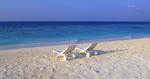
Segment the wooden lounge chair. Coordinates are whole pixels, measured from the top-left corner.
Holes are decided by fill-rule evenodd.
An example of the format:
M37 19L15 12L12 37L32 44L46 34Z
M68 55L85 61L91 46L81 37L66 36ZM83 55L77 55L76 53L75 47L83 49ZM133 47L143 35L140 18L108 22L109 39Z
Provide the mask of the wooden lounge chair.
M78 49L80 54L84 54L88 57L90 57L90 51L91 51L96 47L98 43L96 41L95 43L91 43L90 45L85 48L76 48L77 51Z
M73 55L73 51L77 45L72 45L68 46L65 50L62 51L59 51L53 50L53 53L57 53L56 58L61 57L63 57L63 61L66 61L68 56Z

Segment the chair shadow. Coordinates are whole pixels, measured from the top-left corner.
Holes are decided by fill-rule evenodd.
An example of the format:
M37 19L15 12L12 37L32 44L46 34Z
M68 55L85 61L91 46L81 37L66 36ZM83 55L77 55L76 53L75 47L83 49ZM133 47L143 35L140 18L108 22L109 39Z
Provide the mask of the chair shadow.
M91 56L96 56L104 54L111 53L119 52L129 50L127 49L122 49L118 50L111 50L109 51L97 50L90 51ZM81 55L83 54L76 53L76 55L77 55L75 59L77 59L86 57L86 55ZM74 59L70 59L73 60L74 60Z
M90 52L92 55L103 55L101 54L111 53L124 51L129 50L127 49L121 49L119 50L112 50L108 51L98 50L94 50ZM96 51L96 54L95 53Z

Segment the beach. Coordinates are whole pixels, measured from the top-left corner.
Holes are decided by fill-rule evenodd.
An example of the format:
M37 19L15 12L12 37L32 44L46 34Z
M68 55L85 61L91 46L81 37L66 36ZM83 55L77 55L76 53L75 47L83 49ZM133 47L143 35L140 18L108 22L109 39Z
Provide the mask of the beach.
M0 50L0 79L150 79L150 38L142 38L138 39L124 40L113 41L103 42L99 42L97 46L93 50L98 50L102 52L98 55L92 56L89 58L84 57L80 58L73 59L68 61L64 61L58 60L52 56L52 52L53 50L62 49L66 48L68 45L45 46L40 47L20 48L16 49ZM85 43L84 44L80 44L77 46L85 47L90 43Z

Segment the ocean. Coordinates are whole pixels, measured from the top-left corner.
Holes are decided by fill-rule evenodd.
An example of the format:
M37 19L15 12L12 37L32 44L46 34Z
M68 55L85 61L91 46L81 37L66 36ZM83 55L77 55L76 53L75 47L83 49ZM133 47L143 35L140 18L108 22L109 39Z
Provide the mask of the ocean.
M65 44L72 43L70 44L78 43L96 41L107 41L125 39L132 39L137 38L150 37L150 22L0 22L0 49L14 48L21 47L37 46L46 45Z

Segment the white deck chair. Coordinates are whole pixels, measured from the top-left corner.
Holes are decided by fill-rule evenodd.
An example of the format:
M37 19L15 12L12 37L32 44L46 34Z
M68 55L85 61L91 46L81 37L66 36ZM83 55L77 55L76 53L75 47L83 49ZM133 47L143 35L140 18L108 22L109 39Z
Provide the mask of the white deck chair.
M60 57L61 56L62 56L64 61L68 60L67 59L67 56L73 54L73 51L77 45L72 45L68 46L65 50L61 51L59 51L53 50L53 53L57 53L56 58Z
M96 41L95 43L91 43L90 45L85 48L77 48L75 49L80 51L78 52L81 54L86 54L87 57L90 57L90 53L89 52L93 50L97 45L98 43Z

